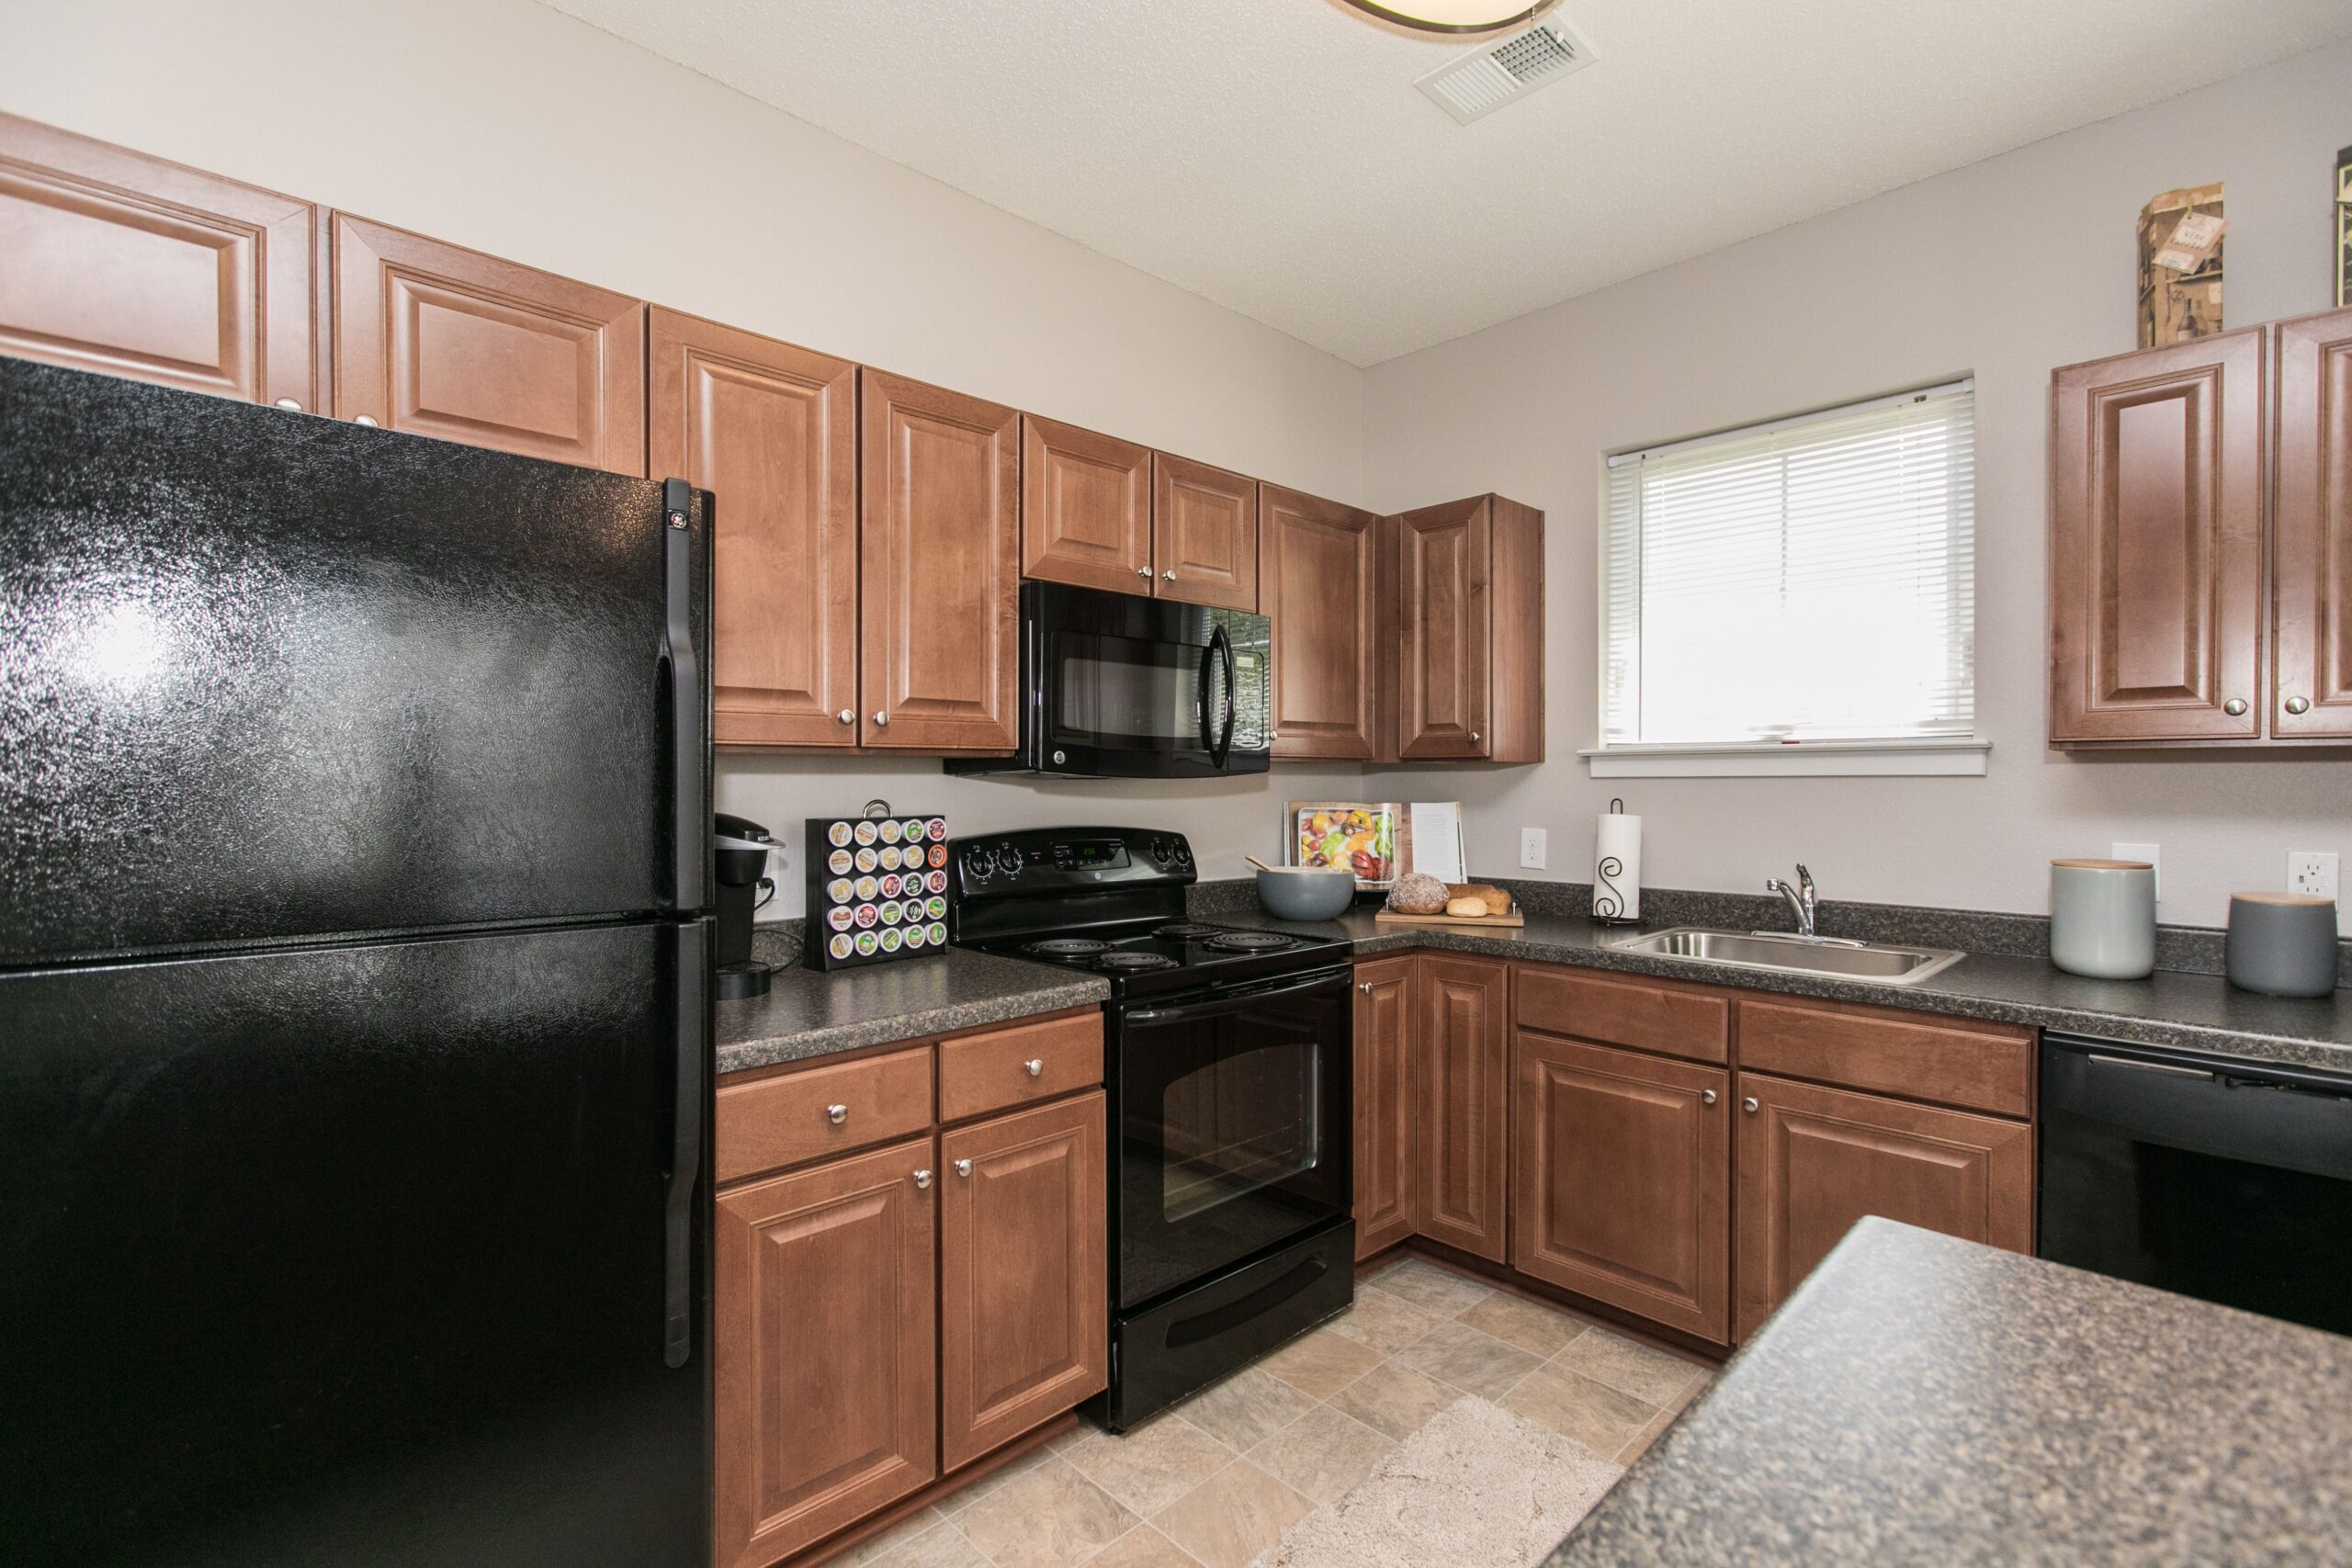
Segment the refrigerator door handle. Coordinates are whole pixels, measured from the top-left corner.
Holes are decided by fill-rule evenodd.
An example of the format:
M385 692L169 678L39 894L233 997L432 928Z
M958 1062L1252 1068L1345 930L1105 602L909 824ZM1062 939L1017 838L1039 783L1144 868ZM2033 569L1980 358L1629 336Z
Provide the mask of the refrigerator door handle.
M694 1239L706 1094L704 1070L708 1037L706 978L708 972L707 921L680 924L676 929L673 1147L665 1201L663 1359L668 1368L682 1368L692 1359L694 1346Z
M665 620L661 656L670 678L673 809L673 884L670 907L682 910L700 908L705 902L704 871L711 829L704 807L707 793L704 683L692 615L696 588L692 524L694 493L685 480L673 479L663 481Z

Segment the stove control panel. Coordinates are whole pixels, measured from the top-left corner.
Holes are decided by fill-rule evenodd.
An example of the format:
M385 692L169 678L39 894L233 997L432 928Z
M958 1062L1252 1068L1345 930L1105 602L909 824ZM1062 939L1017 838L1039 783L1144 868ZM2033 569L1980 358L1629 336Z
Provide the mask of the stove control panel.
M1160 829L1105 828L1022 830L953 840L949 847L957 896L964 898L1107 887L1191 883L1197 878L1190 845L1182 834Z

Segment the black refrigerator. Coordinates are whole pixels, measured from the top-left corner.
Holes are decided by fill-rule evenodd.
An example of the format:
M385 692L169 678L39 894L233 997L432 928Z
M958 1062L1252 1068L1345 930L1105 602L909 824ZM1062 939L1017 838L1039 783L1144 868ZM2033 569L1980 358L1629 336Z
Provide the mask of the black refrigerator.
M708 609L710 498L689 490L0 357L0 1562L49 1564L706 1565L709 1555Z

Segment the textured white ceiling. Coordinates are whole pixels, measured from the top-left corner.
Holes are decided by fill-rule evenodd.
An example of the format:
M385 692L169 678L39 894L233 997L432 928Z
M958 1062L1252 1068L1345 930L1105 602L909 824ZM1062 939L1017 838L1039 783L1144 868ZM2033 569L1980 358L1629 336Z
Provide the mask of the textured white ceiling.
M1596 50L1597 62L1465 129L1412 89L1412 79L1466 47L1375 28L1331 0L554 0L559 8L991 203L1361 365L1368 365L2352 33L2348 0L1567 0L1563 13ZM2217 172L2182 168L2183 184Z

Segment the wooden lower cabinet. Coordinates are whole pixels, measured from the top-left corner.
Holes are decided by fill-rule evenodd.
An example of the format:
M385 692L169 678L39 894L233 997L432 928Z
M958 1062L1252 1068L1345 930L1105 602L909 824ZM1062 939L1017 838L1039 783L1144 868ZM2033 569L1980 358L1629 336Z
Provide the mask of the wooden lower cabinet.
M1509 969L1502 961L1426 953L1418 957L1419 1036L1412 1042L1415 1159L1415 1232L1475 1255L1500 1262L1509 1251L1506 1216L1509 1066Z
M719 1568L763 1568L923 1486L938 1475L933 1192L916 1178L935 1166L927 1137L722 1191L717 1198L714 1308L715 1451L714 1563Z
M1740 1104L1737 1164L1738 1336L1752 1334L1860 1218L1873 1214L2014 1251L2031 1251L2033 1212L2033 1134L2030 1124L1742 1072L1736 1080Z
M1515 1269L1719 1344L1730 1340L1731 1075L1724 1070L1521 1031L1515 1039L1510 1262Z
M1359 964L1352 972L1357 987L1353 1010L1354 1186L1355 1254L1359 1260L1409 1238L1414 1229L1411 1131L1416 1120L1410 1077L1414 958L1408 956Z
M951 1471L1102 1391L1107 1383L1106 1099L1100 1091L942 1134L940 1411L943 1465Z

